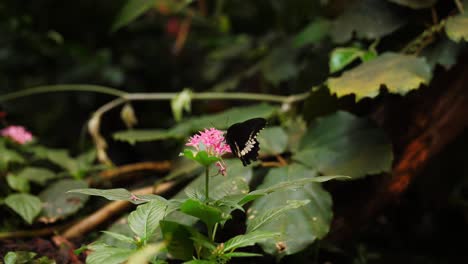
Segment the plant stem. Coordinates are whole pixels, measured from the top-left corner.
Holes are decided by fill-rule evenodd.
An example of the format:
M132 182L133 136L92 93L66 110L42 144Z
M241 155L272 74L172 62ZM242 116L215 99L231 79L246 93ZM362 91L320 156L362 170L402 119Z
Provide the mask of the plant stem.
M206 166L205 169L205 199L207 203L209 199L209 166Z
M213 231L211 237L211 241L213 241L214 243L216 234L217 231L218 223L216 223L213 229Z

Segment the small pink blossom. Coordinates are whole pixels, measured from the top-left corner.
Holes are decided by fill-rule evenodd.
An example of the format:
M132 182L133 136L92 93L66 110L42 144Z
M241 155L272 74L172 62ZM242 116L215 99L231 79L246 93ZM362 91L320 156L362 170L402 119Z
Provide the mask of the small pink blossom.
M200 151L200 143L204 145L206 149L205 150L209 155L219 157L226 153L230 153L231 151L230 147L226 143L223 134L223 132L214 128L210 128L200 132L191 137L185 146L190 146L194 147L198 151Z
M4 137L10 138L12 140L20 144L24 144L30 142L33 138L32 134L28 131L22 126L8 126L0 131L0 135Z

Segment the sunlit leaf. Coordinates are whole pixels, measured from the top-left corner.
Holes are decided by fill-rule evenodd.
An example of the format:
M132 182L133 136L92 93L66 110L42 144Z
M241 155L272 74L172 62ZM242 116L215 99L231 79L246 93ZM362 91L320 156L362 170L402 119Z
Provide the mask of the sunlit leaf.
M43 210L39 220L46 223L51 223L73 214L83 207L89 196L76 193L67 193L67 191L78 188L83 188L87 187L87 183L79 180L63 179L50 185L39 194L40 199L44 202Z
M300 251L316 240L325 236L329 230L332 217L332 203L330 194L323 189L319 183L310 183L296 189L283 191L274 192L268 195L255 200L252 205L248 210L247 225L252 225L248 222L259 220L253 220L277 208L287 205L286 201L291 200L311 200L307 204L298 208L285 211L278 217L266 223L256 230L261 231L279 231L281 234L278 239L268 239L259 243L267 253L275 255L289 255ZM265 189L283 182L316 177L316 172L298 164L293 164L288 166L279 168L272 169L265 178L263 184L259 186L259 189ZM281 243L284 247L284 251L278 252L277 243Z
M87 188L85 189L75 189L67 191L70 193L78 193L103 197L109 200L115 200L117 201L122 200L131 202L135 204L139 204L148 202L152 200L160 200L165 201L165 198L155 195L138 195L134 194L127 190L122 188L110 189L103 189Z
M328 87L332 93L336 93L338 97L351 94L355 94L357 100L367 97L375 97L379 94L380 88L383 84L388 89L390 93L397 93L403 95L410 91L418 88L422 84L428 84L432 77L432 73L431 68L424 58L419 58L414 56L392 53L388 52L370 61L364 63L357 67L343 73L340 77L328 79Z
M120 264L125 262L136 250L134 249L123 248L119 248L111 246L101 243L96 243L88 246L88 248L93 252L87 256L86 261L87 264L104 264L102 263L111 264Z
M162 242L157 244L149 244L143 247L131 255L126 263L127 264L142 264L149 263L150 260L162 250L165 246Z
M463 40L466 41L464 42L468 41L468 4L464 6L465 10L465 14L461 14L448 18L447 20L445 29L448 37L452 40L456 42L459 42Z
M171 101L171 107L173 114L174 118L176 121L180 121L182 119L183 111L190 113L191 111L192 90L186 88L181 92L176 95Z
M128 217L128 222L130 227L137 236L144 241L150 240L159 225L159 221L163 219L169 212L169 207L168 203L160 200L153 200L143 205L139 205L136 210L131 213Z
M42 204L41 200L37 197L32 195L23 193L24 194L12 194L6 197L4 203L14 211L20 215L27 223L31 224L36 217L42 210Z
M308 129L301 142L299 151L292 158L326 175L347 175L353 178L358 178L363 177L369 174L373 174L390 171L393 157L391 143L382 130L377 127L366 119L356 117L346 112L339 112L319 119Z

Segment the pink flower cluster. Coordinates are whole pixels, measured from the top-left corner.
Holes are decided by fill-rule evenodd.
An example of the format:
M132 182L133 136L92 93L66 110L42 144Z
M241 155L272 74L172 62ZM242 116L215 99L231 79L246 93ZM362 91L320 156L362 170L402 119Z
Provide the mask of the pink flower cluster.
M226 153L230 153L231 151L230 147L226 144L224 139L223 132L214 128L205 129L205 131L201 131L190 138L186 145L186 146L190 146L194 147L198 151L200 151L200 142L206 147L205 151L210 155L219 157Z
M223 132L214 128L210 128L200 132L191 137L186 144L186 146L194 147L197 151L201 151L200 146L202 145L206 148L204 149L209 155L219 157L226 153L231 153L230 147L226 144L225 139L223 135ZM219 170L219 173L225 176L226 174L226 165L222 160L215 163Z
M12 140L20 144L24 144L29 142L32 141L33 137L31 133L21 126L8 126L0 131L0 135L4 137L10 138Z

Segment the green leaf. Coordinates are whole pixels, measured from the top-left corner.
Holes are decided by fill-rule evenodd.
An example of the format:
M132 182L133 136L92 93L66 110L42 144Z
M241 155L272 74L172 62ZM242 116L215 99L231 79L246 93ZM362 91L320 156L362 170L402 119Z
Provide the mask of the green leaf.
M457 43L448 39L448 37L444 37L438 41L434 44L430 46L425 48L422 52L422 54L427 60L432 69L435 69L435 66L438 64L442 66L447 70L456 64L459 55L462 50L464 43Z
M115 31L124 26L128 24L151 8L155 6L157 0L127 0L126 4L123 7L120 11L115 20L112 27L112 31Z
M410 91L418 88L422 84L428 84L432 77L431 67L424 58L420 58L413 56L387 52L372 60L364 63L346 72L339 77L335 78L329 78L327 82L330 91L340 97L351 94L355 94L357 102L365 97L375 97L379 94L381 85L385 85L390 93L397 93L403 95Z
M211 165L216 162L221 160L220 158L213 156L209 156L207 152L202 150L203 151L197 151L190 149L184 149L184 151L180 154L187 158L197 162L203 166L206 167Z
M83 194L71 193L67 193L67 191L77 188L87 187L87 183L81 180L63 179L50 185L39 194L39 198L44 202L43 209L39 221L47 223L53 223L60 219L63 219L75 213L84 206L89 197Z
M100 231L103 233L117 240L130 244L135 244L135 240L132 238L128 236L118 233L116 233L108 231Z
M347 47L345 48L335 48L332 52L330 58L329 65L330 73L333 73L341 70L347 66L351 63L356 60L362 56L364 51L358 48L352 47Z
M228 252L236 250L238 248L246 247L247 246L251 246L257 243L267 240L273 240L278 237L279 237L280 233L279 232L259 231L255 231L244 235L239 235L232 238L225 242L223 252Z
M324 19L320 19L311 22L298 34L294 38L293 42L295 48L301 48L305 46L310 44L317 43L327 36L330 28L330 22Z
M187 260L192 259L193 254L194 250L193 241L190 239L195 231L189 226L182 225L176 222L162 220L160 223L162 234L168 250L171 255L176 259Z
M171 107L173 114L174 118L176 121L180 121L182 119L182 115L184 110L188 113L192 112L191 111L192 90L186 88L181 92L176 95L171 101Z
M383 131L377 127L368 120L354 116L346 112L338 112L329 116L318 119L315 124L308 129L300 144L301 148L292 158L326 175L348 175L355 179L363 177L369 174L374 174L390 171L393 158L392 147L390 142Z
M37 254L33 252L23 251L10 251L4 256L4 260L5 264L24 264L31 263L31 262Z
M129 214L128 221L129 225L133 232L145 242L151 239L159 225L159 221L163 219L170 211L169 205L167 201L159 200L153 200L143 205L139 205L136 210Z
M275 85L277 85L283 81L285 81L297 76L301 69L301 66L296 62L296 58L300 50L296 48L294 48L292 42L286 41L271 50L268 54L260 63L260 68L266 80L270 82Z
M215 224L224 220L228 217L228 215L224 215L223 211L213 206L208 205L198 200L189 199L182 203L180 207L180 211L184 213L195 217L203 221L208 227L208 228L212 228Z
M23 178L17 176L12 174L8 174L6 177L7 182L10 188L17 191L25 193L29 193L30 189L29 181L27 179Z
M335 21L333 21L330 33L334 42L339 43L343 43L349 41L352 37L354 32L358 38L371 40L386 36L405 24L406 18L400 14L399 9L393 5L385 1L365 0L361 1L353 1L351 6L347 7L345 12L338 17Z
M468 4L464 6L465 9L465 13L450 17L447 20L445 28L447 35L450 39L456 42L459 42L463 40L466 42L468 41Z
M47 169L38 167L27 167L19 172L18 175L19 178L27 179L28 181L36 183L41 185L45 185L49 180L55 179L59 177L59 175Z
M109 200L113 200L117 201L121 200L128 201L134 204L140 204L148 202L152 200L159 200L166 201L163 197L155 195L136 195L127 190L122 188L110 189L103 189L87 188L85 189L75 189L67 191L70 193L78 193L97 196L103 197Z
M95 243L88 246L88 249L92 250L93 252L87 256L86 261L87 264L120 264L125 262L135 251L135 249L121 248L114 247L101 243Z
M288 142L288 137L285 131L281 127L277 126L278 127L270 127L266 128L261 132L257 138L261 146L260 151L261 153L269 155L275 155L283 153L286 150Z
M4 203L14 211L20 215L27 223L31 224L36 216L41 212L42 206L41 200L37 197L29 194L11 194L5 198Z
M134 237L134 233L133 232L130 228L127 221L128 215L122 217L116 221L109 227L107 229L98 239L97 241L111 246L123 248L136 248L136 244L130 244L122 240L118 239L117 238L107 234L106 232L116 233L124 236L133 238Z
M332 203L330 194L323 189L320 184L314 183L310 183L294 190L277 191L254 201L252 205L248 211L247 224L249 226L256 222L256 218L262 217L276 208L287 206L284 201L293 200L311 200L307 204L296 209L283 212L280 216L264 224L254 232L265 231L281 231L281 236L276 240L266 240L259 243L267 253L275 255L293 254L300 251L312 243L317 239L323 238L328 232L332 218ZM311 178L316 177L316 172L298 164L293 164L288 166L279 168L271 169L259 189L267 189L280 183L307 178ZM276 245L277 242L281 242L286 247L284 251L278 252Z
M165 247L164 243L160 243L156 244L149 244L140 249L131 255L126 263L127 264L142 264L147 263Z
M230 252L232 253L227 253L223 255L230 258L237 257L262 257L263 255L261 254L245 252Z
M133 129L132 130L128 130L117 132L112 135L115 140L123 141L127 142L133 145L138 142L142 142L160 140L175 138L182 138L185 136L182 134L177 134L173 133L169 130L161 129L141 129L137 130Z
M21 164L25 162L24 158L19 154L16 151L8 149L5 147L4 142L0 142L0 154L1 152L0 159L0 171L5 170L8 166L9 164L14 163Z
M420 9L432 7L436 2L438 0L390 0L388 1L393 2L397 4L409 7L415 9Z
M245 232L249 233L255 231L264 225L273 220L279 217L287 211L292 209L296 209L305 205L309 203L311 201L307 200L290 200L285 202L287 203L287 204L283 206L264 211L262 214L250 219L247 225L247 231Z

